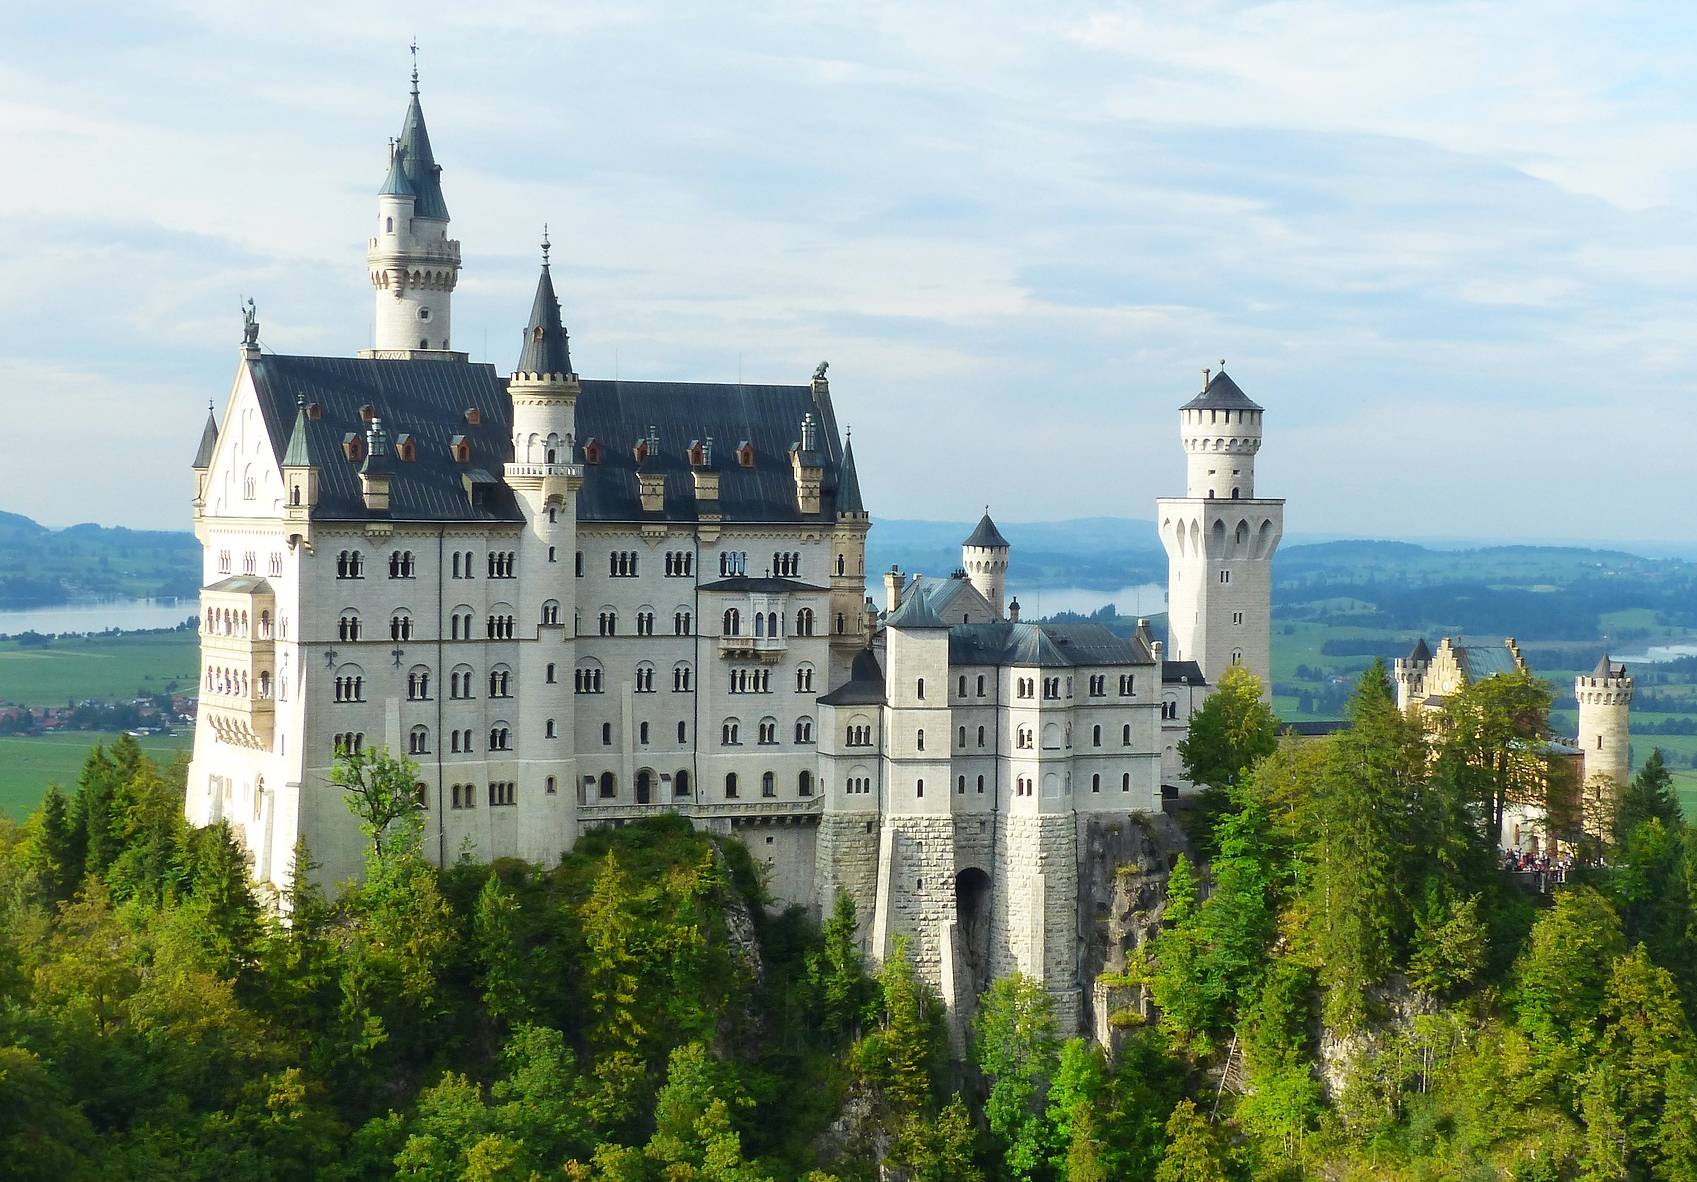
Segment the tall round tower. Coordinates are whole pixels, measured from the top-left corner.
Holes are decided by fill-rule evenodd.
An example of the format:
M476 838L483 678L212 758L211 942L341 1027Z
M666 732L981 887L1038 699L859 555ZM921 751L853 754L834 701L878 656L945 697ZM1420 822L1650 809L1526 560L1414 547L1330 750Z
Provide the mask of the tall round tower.
M975 529L962 543L962 565L970 583L988 601L995 618L1000 619L1004 617L1005 583L1009 562L1010 544L1000 533L987 510Z
M1624 788L1630 776L1629 709L1633 694L1633 682L1624 664L1614 662L1605 654L1590 675L1577 677L1574 689L1578 704L1578 743L1584 754L1584 778L1587 785L1597 776L1606 776L1613 782L1616 793Z
M1204 391L1181 408L1181 443L1187 455L1187 497L1201 499L1253 499L1255 459L1262 442L1263 409L1248 398L1222 368L1212 379L1204 370Z
M451 348L451 299L460 271L460 243L448 238L449 215L440 183L441 167L435 162L419 99L418 75L415 63L410 101L400 137L390 144L389 170L380 192L376 232L368 242L368 271L375 293L374 354L412 356L422 353L445 357Z

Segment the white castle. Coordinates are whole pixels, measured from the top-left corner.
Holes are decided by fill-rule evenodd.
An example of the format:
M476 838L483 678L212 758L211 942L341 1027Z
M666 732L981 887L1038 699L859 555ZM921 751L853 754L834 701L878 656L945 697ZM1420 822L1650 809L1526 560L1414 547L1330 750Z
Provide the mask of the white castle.
M706 830L739 836L768 867L773 897L825 911L844 891L856 899L874 960L906 936L924 973L952 1006L997 976L1018 969L1045 982L1071 1023L1081 1014L1080 866L1089 826L1126 823L1185 789L1175 747L1218 671L1239 664L1268 679L1270 561L1282 535L1283 502L1255 495L1263 412L1221 371L1180 409L1188 495L1159 502L1159 533L1171 557L1171 652L1143 626L1128 639L1095 624L1023 623L1005 593L1010 547L987 514L963 545L961 573L942 579L888 574L883 612L865 595L868 514L822 364L807 384L777 386L583 380L574 371L544 239L542 270L514 372L507 378L451 349L451 304L461 264L414 79L405 125L392 151L366 258L375 297L375 347L349 359L262 352L252 316L220 427L210 418L195 463L194 522L204 549L201 698L186 806L194 824L228 820L248 850L257 882L286 889L302 836L331 886L360 871L362 839L330 774L338 749L384 746L417 762L428 857L557 861L585 829L673 811Z

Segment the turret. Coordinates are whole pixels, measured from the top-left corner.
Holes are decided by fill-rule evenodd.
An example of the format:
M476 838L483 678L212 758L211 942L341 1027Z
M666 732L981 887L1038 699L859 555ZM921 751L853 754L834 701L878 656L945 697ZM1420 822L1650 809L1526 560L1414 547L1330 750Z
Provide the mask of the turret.
M989 604L995 619L1002 619L1004 612L1005 583L1009 562L1010 545L1000 532L991 518L987 508L975 530L962 542L962 566L971 584Z
M1250 399L1224 371L1222 361L1220 372L1211 376L1209 370L1203 369L1203 391L1180 408L1182 445L1187 455L1187 497L1206 499L1250 499L1254 497L1254 463L1262 441L1262 408Z
M1600 776L1609 779L1617 793L1626 786L1630 772L1629 713L1634 686L1625 664L1612 661L1605 653L1590 675L1576 678L1575 693L1578 704L1578 743L1584 754L1584 776L1587 785Z
M1432 654L1423 636L1417 640L1408 657L1395 659L1394 671L1399 709L1406 711L1414 704L1425 697L1425 679L1431 664Z
M193 463L194 477L194 496L193 505L197 518L205 503L206 486L216 447L218 432L212 404L208 403L208 415Z
M291 547L302 542L310 543L310 522L312 510L317 506L319 492L318 469L312 462L308 442L308 408L303 396L297 396L297 415L280 465L284 484L284 513L287 537Z
M572 368L568 339L551 275L551 244L544 226L541 270L519 357L507 389L513 404L514 466L559 466L571 463L575 425L575 404L582 388Z
M460 243L448 238L449 215L440 183L441 169L434 158L419 99L418 76L415 62L410 100L400 137L389 145L389 168L379 193L377 231L368 243L368 271L375 293L374 354L411 356L421 353L446 358L451 347L451 295L457 285L460 263Z

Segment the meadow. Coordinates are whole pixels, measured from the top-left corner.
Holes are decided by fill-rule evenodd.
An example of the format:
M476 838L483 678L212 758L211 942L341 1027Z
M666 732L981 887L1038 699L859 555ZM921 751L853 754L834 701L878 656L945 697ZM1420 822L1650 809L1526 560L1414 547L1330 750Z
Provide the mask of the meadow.
M40 647L15 640L0 641L0 701L33 706L62 706L85 699L124 700L136 696L195 689L198 681L198 636L190 630L61 636Z
M34 808L49 784L58 783L68 792L73 791L86 756L96 743L110 743L118 736L86 731L73 731L40 736L0 736L0 816L21 820ZM186 729L176 734L138 739L143 750L162 765L167 764L180 752L187 752L192 743L192 733Z

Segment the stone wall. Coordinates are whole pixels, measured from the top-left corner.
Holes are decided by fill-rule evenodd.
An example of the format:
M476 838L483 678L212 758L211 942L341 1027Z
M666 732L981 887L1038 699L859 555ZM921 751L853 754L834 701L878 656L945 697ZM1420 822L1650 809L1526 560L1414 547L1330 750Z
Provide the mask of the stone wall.
M994 978L1019 972L1043 982L1055 1003L1059 1027L1067 1032L1077 1028L1080 1014L1077 942L1077 841L1074 817L1069 814L1006 815L997 842L996 886L993 899L990 965Z
M815 840L815 902L821 920L830 916L839 895L847 893L855 902L863 948L872 928L875 910L880 838L880 818L876 812L852 813L826 812L821 817Z

